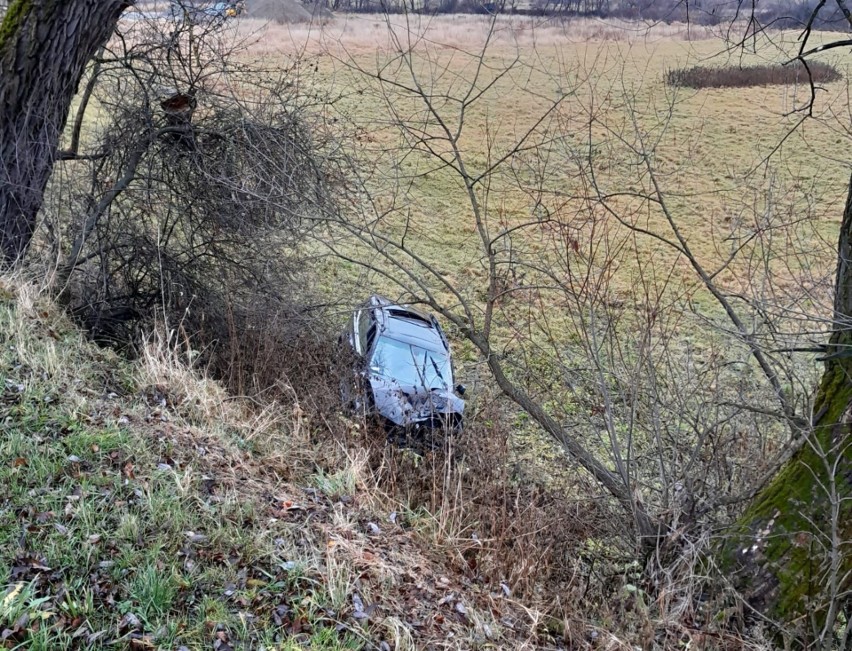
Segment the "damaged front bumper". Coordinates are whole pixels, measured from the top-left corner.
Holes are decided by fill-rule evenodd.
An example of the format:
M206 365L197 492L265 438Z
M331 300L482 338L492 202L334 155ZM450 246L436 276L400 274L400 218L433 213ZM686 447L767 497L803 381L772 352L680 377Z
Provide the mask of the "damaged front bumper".
M379 377L375 377L370 380L376 414L395 427L414 430L427 429L433 430L438 429L458 431L462 428L463 419L464 401L451 392L444 389L418 390L414 387L400 387Z

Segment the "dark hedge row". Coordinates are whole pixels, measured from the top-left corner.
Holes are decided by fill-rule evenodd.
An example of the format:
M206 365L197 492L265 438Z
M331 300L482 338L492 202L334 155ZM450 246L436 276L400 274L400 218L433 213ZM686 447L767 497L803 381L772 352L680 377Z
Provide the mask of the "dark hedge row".
M666 73L666 80L669 85L693 88L717 88L804 84L822 84L842 80L842 75L834 66L820 62L808 62L808 69L801 63L797 61L786 65L772 65L750 66L734 68L697 66L688 68L672 69Z

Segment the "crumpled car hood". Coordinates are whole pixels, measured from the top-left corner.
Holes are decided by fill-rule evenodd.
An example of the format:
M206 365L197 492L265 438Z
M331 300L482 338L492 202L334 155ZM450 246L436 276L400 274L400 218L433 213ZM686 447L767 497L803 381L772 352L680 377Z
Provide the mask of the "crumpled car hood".
M465 402L448 389L427 389L423 387L403 386L395 381L380 376L372 375L369 378L377 412L396 425L405 426L427 421L438 415L463 414Z

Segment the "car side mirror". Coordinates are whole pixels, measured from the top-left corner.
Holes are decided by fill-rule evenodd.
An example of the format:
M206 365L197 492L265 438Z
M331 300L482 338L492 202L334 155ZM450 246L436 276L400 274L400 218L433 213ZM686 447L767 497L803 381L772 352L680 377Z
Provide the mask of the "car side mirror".
M455 389L458 395L463 397L466 391L466 387L462 384L458 384Z

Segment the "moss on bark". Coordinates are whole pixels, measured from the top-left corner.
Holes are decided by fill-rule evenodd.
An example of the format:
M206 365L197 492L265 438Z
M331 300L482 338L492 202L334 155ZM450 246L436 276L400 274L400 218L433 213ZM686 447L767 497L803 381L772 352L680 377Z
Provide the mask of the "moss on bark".
M0 51L1 53L9 41L16 35L32 6L32 0L12 0L7 9L6 13L0 26Z
M740 519L736 530L727 543L723 560L728 569L737 572L740 588L763 613L776 620L789 622L814 609L819 620L819 600L827 584L826 572L830 554L825 537L831 530L831 504L829 492L829 469L825 464L837 462L836 487L839 498L849 498L851 494L848 474L852 468L852 447L848 446L850 426L847 415L852 399L852 385L842 369L835 368L826 372L820 387L818 401L825 411L810 444L806 444L759 494ZM839 523L842 539L849 540L852 515L852 501L847 499L841 506ZM852 554L847 545L841 549L841 576L852 571Z
M743 514L720 549L720 563L752 605L771 619L787 623L824 621L827 590L833 574L842 583L837 586L839 593L849 589L852 573L852 462L852 295L852 183L850 179L850 188L839 239L834 314L834 329L830 338L825 370L815 400L815 425L809 439L756 497Z

